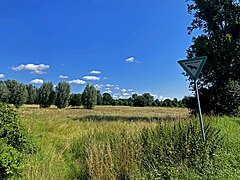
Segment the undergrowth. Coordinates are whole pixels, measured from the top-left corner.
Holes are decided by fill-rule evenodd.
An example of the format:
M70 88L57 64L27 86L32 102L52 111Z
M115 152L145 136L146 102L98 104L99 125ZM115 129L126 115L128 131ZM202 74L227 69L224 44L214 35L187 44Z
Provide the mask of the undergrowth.
M81 179L119 179L123 180L132 179L163 179L180 178L184 176L185 171L192 171L196 177L202 177L207 176L209 169L217 168L217 164L215 164L215 158L221 151L223 139L218 130L209 125L205 126L206 136L206 142L202 141L200 132L196 120L182 123L180 121L177 125L161 124L155 128L145 128L139 133L134 135L130 135L123 129L118 134L95 134L86 140L82 139L76 139L71 147L71 151L73 160L74 178Z

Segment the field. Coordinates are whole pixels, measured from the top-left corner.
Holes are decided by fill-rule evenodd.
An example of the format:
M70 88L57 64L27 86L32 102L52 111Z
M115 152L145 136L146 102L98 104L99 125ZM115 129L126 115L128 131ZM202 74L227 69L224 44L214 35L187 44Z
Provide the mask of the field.
M187 110L182 108L160 108L150 107L146 108L126 107L115 107L99 106L92 110L87 110L80 108L69 108L60 110L53 107L46 109L41 109L34 105L29 106L24 106L19 109L19 118L28 131L31 135L37 149L37 151L32 155L25 157L25 166L22 179L85 179L90 176L93 179L146 179L151 175L143 176L139 167L141 155L140 151L142 147L136 141L140 133L146 128L153 129L159 126L159 121L171 127L182 121L185 125L189 118ZM216 161L214 168L200 175L192 169L184 166L180 168L163 169L170 174L159 176L165 179L172 178L197 179L201 178L218 179L240 179L240 134L240 118L218 117L204 117L204 121L211 124L215 128L221 130L220 135L224 137L223 143L220 150L217 152Z

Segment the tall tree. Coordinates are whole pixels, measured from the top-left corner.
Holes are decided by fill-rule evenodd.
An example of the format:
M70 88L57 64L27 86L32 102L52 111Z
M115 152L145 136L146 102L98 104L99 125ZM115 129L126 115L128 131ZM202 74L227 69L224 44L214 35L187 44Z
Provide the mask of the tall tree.
M201 56L208 56L208 58L200 76L198 85L200 89L200 98L204 104L202 104L203 112L207 113L222 114L232 114L229 112L224 112L225 107L230 106L226 109L231 109L229 101L230 100L225 98L232 95L229 91L229 86L236 85L239 83L231 83L231 81L240 82L240 8L239 1L231 0L186 0L189 2L188 7L188 12L194 15L194 18L189 28L188 26L189 33L196 29L200 29L203 33L197 37L193 38L193 45L191 45L187 51L188 58L191 58ZM233 112L237 112L233 108Z
M138 96L135 97L133 101L133 105L139 107L143 107L147 106L147 99L143 96L138 95Z
M94 107L97 103L97 91L93 85L88 84L85 88L83 93L82 96L82 102L85 109L90 109L94 108Z
M14 80L8 80L6 81L5 82L5 83L7 87L9 92L9 96L8 101L10 104L14 104L17 108L24 104L25 103L26 103L28 95L28 93L25 85Z
M142 96L146 99L147 103L147 106L152 106L152 104L154 101L154 97L149 93L144 93Z
M103 98L101 93L98 89L97 91L97 105L102 105Z
M113 101L113 99L111 95L112 94L107 93L103 93L103 99L102 97L103 100L102 101L103 105L112 105Z
M71 89L69 84L65 82L59 82L59 83L56 88L56 99L55 104L58 108L62 109L60 108L64 108L67 107L69 103L70 93Z
M0 81L0 102L2 102L7 103L9 94L9 91L5 83L3 82L5 81Z
M30 104L34 104L36 102L37 96L37 87L33 86L32 84L28 84L27 86L26 84L26 88L28 92L28 95L27 102L25 103Z
M46 108L50 107L50 105L54 104L55 98L55 93L53 88L53 84L50 82L46 82L41 85L41 86L38 90L38 102L42 108Z

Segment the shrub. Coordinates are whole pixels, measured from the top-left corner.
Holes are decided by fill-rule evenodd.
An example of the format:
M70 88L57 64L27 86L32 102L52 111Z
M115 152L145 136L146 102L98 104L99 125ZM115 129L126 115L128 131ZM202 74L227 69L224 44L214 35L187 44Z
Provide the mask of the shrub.
M24 153L28 153L32 152L33 148L32 144L31 144L29 139L27 136L25 129L22 127L17 119L17 114L15 110L11 107L9 105L1 104L0 105L0 179L5 179L12 176L12 175L19 174L21 169L23 166L22 161L22 157Z

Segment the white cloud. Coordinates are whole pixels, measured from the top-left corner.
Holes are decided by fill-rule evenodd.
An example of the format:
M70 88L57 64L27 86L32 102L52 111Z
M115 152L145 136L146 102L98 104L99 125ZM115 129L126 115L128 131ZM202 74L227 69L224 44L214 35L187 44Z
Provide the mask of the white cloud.
M45 82L41 79L33 79L35 80L31 80L30 83L39 84L43 84Z
M17 71L26 70L30 70L31 72L32 73L41 74L45 74L47 73L42 70L46 70L49 69L50 66L49 65L41 64L38 65L34 64L22 64L16 67L12 67L12 70Z
M113 99L118 99L119 97L119 96L115 94L111 97L113 97Z
M140 93L136 92L131 92L132 96L134 94L140 95Z
M78 79L69 81L67 81L71 84L78 84L82 85L86 83L86 81Z
M113 87L115 85L107 84L106 87Z
M4 74L0 74L0 78L4 78L6 76Z
M125 89L120 90L123 92L124 92L128 91Z
M139 62L136 58L132 57L130 57L126 59L125 62L134 63L139 63Z
M132 92L133 90L134 89L129 89L126 91Z
M94 70L89 73L91 74L101 74L101 71L95 70Z
M121 89L119 87L115 87L116 91L117 90Z
M105 85L102 84L98 84L94 85L96 87L94 88L100 89Z
M172 100L174 98L167 97L160 95L159 98L160 101L164 101L166 99L171 99Z
M62 79L67 79L68 77L69 76L61 75L58 77Z
M158 96L154 94L149 94L154 97L155 100L158 99Z
M105 93L109 93L109 94L113 92L111 90L107 90L103 92Z
M106 90L110 90L110 88L106 88Z
M108 80L110 78L106 77L103 77L103 80Z
M129 94L127 93L123 93L123 96L129 96Z
M90 80L95 81L95 80L99 81L100 79L100 77L92 76L84 76L83 79L86 80Z

